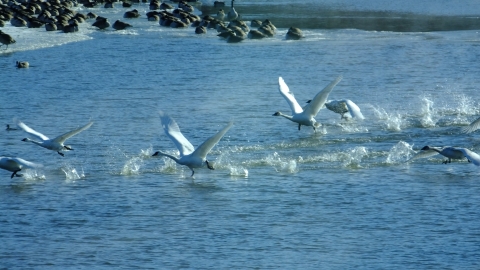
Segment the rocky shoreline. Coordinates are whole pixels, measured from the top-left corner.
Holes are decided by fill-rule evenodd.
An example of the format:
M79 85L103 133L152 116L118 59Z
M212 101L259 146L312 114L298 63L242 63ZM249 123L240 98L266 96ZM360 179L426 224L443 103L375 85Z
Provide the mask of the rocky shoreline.
M246 21L261 18L267 18L273 22L277 27L286 28L293 26L303 29L357 29L371 31L417 32L445 31L468 30L476 30L480 29L480 16L458 16L430 15L381 11L349 11L332 9L299 4L283 5L245 5L235 2L235 7L242 19ZM212 5L202 5L200 8L202 15L212 14L216 14L221 7L215 7ZM228 1L223 9L227 12L231 8Z

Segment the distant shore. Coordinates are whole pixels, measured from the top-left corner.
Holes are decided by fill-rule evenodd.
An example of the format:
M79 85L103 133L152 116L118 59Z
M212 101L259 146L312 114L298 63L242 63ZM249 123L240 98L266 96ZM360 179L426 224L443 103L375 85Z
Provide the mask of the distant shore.
M480 30L480 16L457 16L427 15L408 13L402 13L382 11L351 11L330 9L314 6L298 4L280 5L245 5L235 2L235 9L241 15L243 20L247 20L258 19L262 20L267 19L271 20L277 27L286 28L293 26L305 29L357 29L371 31L417 32L445 31L468 30ZM204 4L200 8L202 15L215 15L220 8ZM223 9L227 12L230 10L230 1L225 1L226 5Z

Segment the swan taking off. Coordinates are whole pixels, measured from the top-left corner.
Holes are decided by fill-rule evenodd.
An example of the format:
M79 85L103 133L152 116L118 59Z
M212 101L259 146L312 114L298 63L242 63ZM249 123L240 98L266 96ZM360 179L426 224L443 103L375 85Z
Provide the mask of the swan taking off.
M476 153L465 148L449 147L451 146L441 147L436 147L426 146L421 149L422 150L406 162L409 162L415 159L429 157L438 154L440 154L449 159L442 162L444 164L451 163L451 159L462 159L466 158L470 162L477 166L480 166L480 155L476 154Z
M62 156L65 155L60 151L69 150L74 150L69 146L65 146L64 143L67 139L89 128L94 122L91 122L84 126L75 130L68 132L53 139L50 139L46 136L36 131L29 127L21 121L17 121L17 125L29 134L35 137L41 141L36 141L25 137L22 141L31 142L36 144L47 149L55 151Z
M470 133L474 131L475 131L480 128L480 118L478 118L469 125L461 129L461 132L466 133Z
M322 125L317 122L314 118L322 107L323 107L329 94L335 86L339 83L342 78L342 76L337 77L337 78L321 91L303 108L299 105L295 98L293 94L289 89L287 85L281 77L279 77L279 90L282 95L286 100L290 107L293 115L286 115L280 112L273 113L273 116L282 116L294 122L298 123L298 130L300 130L302 125L308 126L312 126L314 130Z
M167 136L174 142L180 153L180 159L170 155L159 151L155 152L152 156L162 155L170 158L180 165L184 165L190 168L192 172L191 178L194 174L194 168L198 168L203 167L205 163L209 169L214 170L213 166L211 166L206 158L207 155L211 150L220 140L231 127L234 124L231 122L225 127L213 136L209 138L196 149L193 146L182 134L178 125L171 117L160 111L160 116L163 128Z
M24 168L36 168L43 167L43 165L30 162L20 158L4 157L0 157L0 168L8 171L13 172L11 176L12 179L15 176L20 177L23 175L17 173L22 170Z
M342 100L330 100L325 103L325 107L330 110L341 115L341 119L349 119L348 115L349 113L352 118L365 119L358 106L352 101L348 99L344 99Z

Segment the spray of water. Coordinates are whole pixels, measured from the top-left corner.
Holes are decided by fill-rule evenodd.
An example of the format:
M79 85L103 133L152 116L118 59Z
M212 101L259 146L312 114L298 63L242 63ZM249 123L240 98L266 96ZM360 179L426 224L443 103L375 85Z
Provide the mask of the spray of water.
M411 145L403 141L399 141L398 143L391 148L386 159L386 163L389 164L397 164L402 163L406 161L412 157L415 153L416 152L412 149L413 145Z
M80 172L70 164L65 164L61 169L65 174L66 180L69 181L73 182L80 179L85 178L85 173L84 175L83 167Z
M267 156L264 160L265 163L269 165L274 167L277 172L294 173L298 172L298 170L297 161L293 159L289 159L281 157L277 152L274 152L274 153Z

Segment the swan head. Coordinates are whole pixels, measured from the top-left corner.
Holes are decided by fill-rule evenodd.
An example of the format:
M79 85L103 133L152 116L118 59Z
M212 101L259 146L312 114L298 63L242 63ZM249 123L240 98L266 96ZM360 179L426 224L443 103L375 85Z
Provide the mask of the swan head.
M67 145L62 147L65 149L68 150L73 150L70 145Z
M429 146L425 146L420 150L430 150L430 147Z
M276 112L271 116L280 116L283 114L280 112Z

